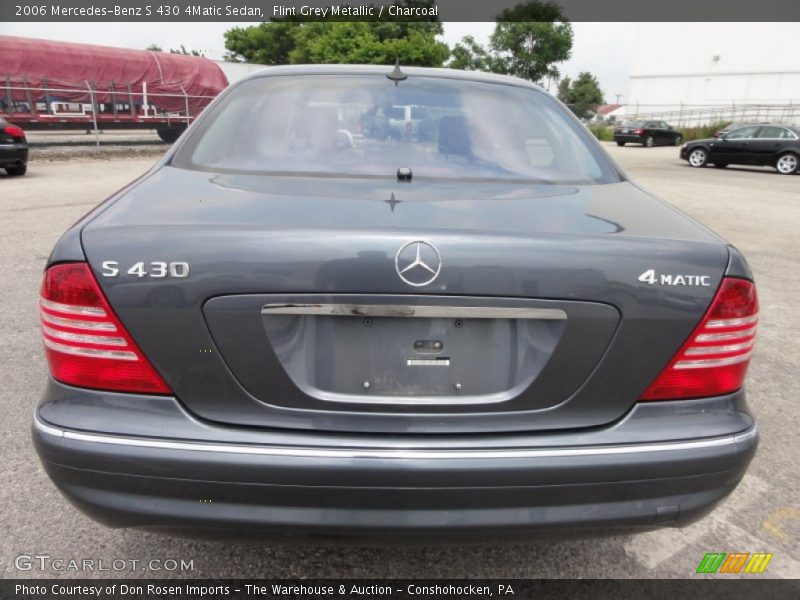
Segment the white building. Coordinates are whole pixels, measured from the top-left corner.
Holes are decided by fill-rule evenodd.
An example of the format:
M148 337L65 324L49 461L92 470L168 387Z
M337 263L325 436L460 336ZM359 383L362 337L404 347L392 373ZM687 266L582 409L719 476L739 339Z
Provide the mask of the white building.
M265 68L265 65L248 63L230 62L215 60L226 76L230 85L250 74L251 73Z
M800 123L800 23L643 23L630 25L638 28L631 59L630 84L627 114L657 114L674 121L682 120L684 124L695 124L723 119L784 121Z

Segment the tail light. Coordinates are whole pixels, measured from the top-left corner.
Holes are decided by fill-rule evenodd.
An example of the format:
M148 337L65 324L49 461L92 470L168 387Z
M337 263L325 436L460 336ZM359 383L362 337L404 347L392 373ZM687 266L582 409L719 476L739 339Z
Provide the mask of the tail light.
M87 263L66 263L53 266L46 271L41 289L40 314L46 354L52 376L60 382L74 386L135 393L168 394L173 393L147 359L111 309Z
M24 131L20 127L13 125L7 125L3 128L3 132L13 138L18 138L24 140L25 136Z
M638 135L642 135L644 132L644 130L640 128L641 129L636 129L634 133Z
M710 307L701 322L667 366L642 395L641 400L683 399L714 396L732 392L742 387L755 340L758 317L758 303L755 285L750 281L733 278L724 278Z

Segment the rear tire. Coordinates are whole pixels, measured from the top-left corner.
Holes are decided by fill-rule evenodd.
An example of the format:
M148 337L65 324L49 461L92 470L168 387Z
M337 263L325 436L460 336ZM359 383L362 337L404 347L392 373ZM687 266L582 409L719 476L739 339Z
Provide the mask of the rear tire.
M673 141L673 146L677 146L681 144L682 140L682 136L680 135L679 135L675 137Z
M162 128L157 129L158 135L163 142L170 144L174 143L186 129L186 125L179 125L175 126Z
M625 146L625 142L623 141L617 141L616 143L618 147L622 147Z
M14 167L6 167L5 169L9 177L10 176L22 176L26 174L27 170L27 165L21 165Z
M780 155L776 160L775 167L778 172L783 175L791 175L797 173L800 168L800 157L793 153L787 152Z
M702 168L707 166L709 154L705 149L701 148L694 148L689 154L687 159L690 166L697 168Z
M654 140L652 136L647 136L644 141L643 144L644 147L653 147L654 143Z

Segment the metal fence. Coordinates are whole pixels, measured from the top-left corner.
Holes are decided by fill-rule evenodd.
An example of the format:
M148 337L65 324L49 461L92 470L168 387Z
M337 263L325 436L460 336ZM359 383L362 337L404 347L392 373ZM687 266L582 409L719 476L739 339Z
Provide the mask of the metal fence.
M164 141L169 141L170 133L181 129L193 121L215 96L190 94L182 87L166 93L163 89L149 90L146 84L136 86L111 84L101 88L88 81L82 86L65 87L14 85L6 78L5 85L0 81L0 116L30 132L40 132L44 137L48 133L73 132L87 132L95 134L94 143L99 146L103 138L98 134L118 130L157 131Z
M614 111L607 117L597 117L600 121L643 120L663 120L674 126L681 127L702 126L722 122L735 122L769 123L791 125L800 125L800 100L783 104L747 103L737 103L714 105L645 105L636 103L624 105Z

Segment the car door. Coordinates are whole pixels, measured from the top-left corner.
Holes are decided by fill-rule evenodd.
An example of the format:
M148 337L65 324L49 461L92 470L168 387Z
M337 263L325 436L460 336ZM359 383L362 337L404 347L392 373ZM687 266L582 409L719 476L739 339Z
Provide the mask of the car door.
M663 121L659 121L655 124L657 124L656 140L656 144L661 145L672 145L672 137L671 132L668 125Z
M792 144L797 139L794 133L786 128L778 126L762 126L756 134L755 138L750 144L753 162L760 165L773 165L778 154L785 148Z
M748 126L736 129L728 133L725 137L718 140L711 144L711 150L712 158L724 162L738 164L752 164L754 157L752 145L760 126Z
M662 125L665 131L665 136L664 143L672 146L680 135L679 131L675 129L667 123L662 121Z
M643 135L642 136L645 140L648 136L653 138L653 144L657 145L661 143L660 137L661 133L659 129L659 123L656 121L649 121L645 123Z

